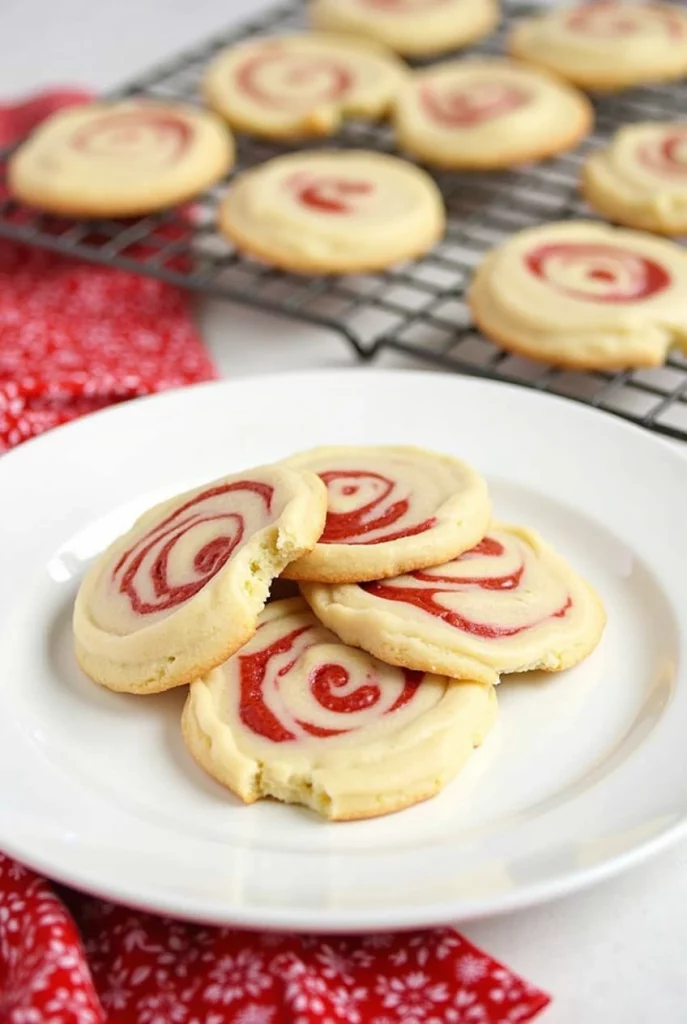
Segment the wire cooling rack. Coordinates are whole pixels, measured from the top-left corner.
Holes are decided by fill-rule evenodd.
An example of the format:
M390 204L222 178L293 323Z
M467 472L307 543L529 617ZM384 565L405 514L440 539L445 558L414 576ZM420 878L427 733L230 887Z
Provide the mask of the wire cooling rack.
M240 254L215 231L215 210L229 179L197 197L193 231L177 210L166 211L132 221L66 222L28 209L9 199L0 200L0 235L92 261L150 275L205 294L233 300L332 329L350 344L361 360L370 360L383 351L393 350L449 370L501 380L563 395L609 411L661 433L687 441L687 358L674 353L663 368L617 373L571 372L504 353L473 329L463 295L472 271L488 250L513 232L545 222L591 214L577 194L580 165L590 151L604 144L623 122L678 119L687 109L687 83L665 87L647 87L596 100L596 130L576 151L535 166L490 174L434 173L449 208L446 238L423 258L382 273L333 277L302 277L273 269ZM218 35L146 73L110 96L142 96L199 102L199 85L207 63L220 48L247 37L290 31L304 27L304 0L294 0L237 29ZM333 141L308 142L308 146L358 147L394 152L393 134L387 125L350 120ZM239 136L237 172L293 148L279 143ZM532 12L532 6L510 1L500 31L471 52L495 54L503 52L505 36L514 19ZM0 152L0 167L10 151Z

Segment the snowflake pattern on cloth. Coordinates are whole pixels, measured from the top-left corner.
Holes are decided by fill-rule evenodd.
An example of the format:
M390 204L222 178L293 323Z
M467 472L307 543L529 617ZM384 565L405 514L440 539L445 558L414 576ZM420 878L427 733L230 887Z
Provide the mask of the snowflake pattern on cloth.
M450 929L411 934L329 938L254 933L194 925L141 913L62 889L59 897L49 883L0 853L0 1023L5 1024L338 1024L522 1024L533 1019L550 999Z
M216 378L216 370L190 317L190 297L178 287L126 271L103 267L3 239L0 243L0 453L54 426L122 400ZM46 95L12 107L0 107L0 141L7 143L14 135L28 130L60 105L83 101L84 94L64 92ZM158 229L163 242L173 241L184 228ZM138 255L146 255L139 245Z

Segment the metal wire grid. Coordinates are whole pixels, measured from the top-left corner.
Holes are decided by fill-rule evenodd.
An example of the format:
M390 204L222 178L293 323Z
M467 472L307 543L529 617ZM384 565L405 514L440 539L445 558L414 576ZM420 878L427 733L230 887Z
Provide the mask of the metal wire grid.
M577 184L581 162L593 148L603 145L620 124L639 120L680 118L687 107L687 84L646 88L596 100L596 131L573 153L524 169L487 174L434 173L449 208L446 236L426 257L383 273L322 278L288 274L241 255L215 231L215 208L226 189L227 181L196 197L191 228L186 214L172 209L132 221L68 222L30 210L7 198L0 201L0 235L85 259L150 275L210 295L237 301L331 329L346 339L361 359L369 360L386 349L449 369L557 393L612 412L661 433L687 441L687 358L674 353L663 368L615 373L566 371L502 352L472 328L463 295L471 273L487 251L514 231L553 220L591 215L578 195ZM221 48L246 37L290 31L304 26L303 0L294 0L235 30L218 36L146 73L112 95L118 97L136 95L199 102L199 84L208 61ZM355 121L346 123L334 141L335 146L394 151L393 133L387 125ZM237 171L294 148L244 136L239 137ZM532 10L528 4L511 2L500 32L472 50L476 53L500 54L510 22ZM332 146L332 139L308 145Z

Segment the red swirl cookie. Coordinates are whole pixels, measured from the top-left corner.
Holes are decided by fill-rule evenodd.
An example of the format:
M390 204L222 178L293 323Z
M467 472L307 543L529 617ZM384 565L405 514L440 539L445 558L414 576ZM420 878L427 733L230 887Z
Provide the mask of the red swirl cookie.
M583 174L583 190L588 203L603 215L618 223L669 235L681 236L687 233L687 123L656 123L648 122L625 126L619 130L607 147L592 154L585 163Z
M502 347L541 360L570 367L610 369L661 364L673 343L687 348L687 254L679 246L643 233L610 228L596 223L582 221L553 224L520 232L489 254L478 269L469 290L468 300L474 319L482 331Z
M333 35L312 33L250 40L223 51L213 62L206 76L204 89L207 102L237 130L277 138L285 138L330 135L335 132L344 116L378 118L386 112L406 73L405 67L395 55L378 44Z
M531 531L518 527L493 525L486 537L473 549L448 563L385 580L346 586L302 585L302 591L316 615L344 641L358 646L393 665L495 683L500 674L542 669L553 672L572 666L588 655L598 643L606 620L603 606L590 585L575 574L563 559Z
M496 168L544 158L573 147L591 129L593 109L584 95L546 72L499 58L483 58L439 63L416 73L400 90L395 106L394 121L401 147L427 163L444 167L467 168Z
M328 488L328 511L324 531L318 543L310 553L288 566L284 575L291 579L327 582L344 582L379 579L412 569L440 563L469 548L483 536L488 526L491 508L486 483L473 469L456 458L411 447L342 446L317 448L286 460L286 465L318 474Z
M239 249L278 267L297 273L324 274L378 270L424 254L443 234L445 219L444 203L435 182L421 169L389 155L358 150L300 152L278 157L238 176L219 210L219 228Z
M418 56L438 54L464 46L488 34L497 24L499 17L499 0L314 0L310 8L314 22L321 29L355 34L380 41L399 53L411 56Z
M115 103L96 103L57 112L45 121L10 159L8 170L9 187L14 196L30 204L60 214L89 217L110 216L133 216L182 202L218 181L232 167L234 156L233 139L221 120L211 113L180 104L128 100Z
M227 477L157 505L139 518L131 530L113 543L89 570L77 594L73 621L76 656L82 668L95 681L111 689L136 693L152 693L187 683L227 658L253 634L272 579L290 562L311 548L322 532L326 509L326 489L314 474L269 465Z
M549 69L583 87L598 90L614 90L643 83L681 78L687 73L687 14L676 5L653 2L634 2L630 0L589 0L571 7L565 6L523 20L516 25L509 40L510 51L516 57Z
M248 804L266 796L308 806L330 820L366 818L389 813L431 797L450 782L488 731L497 712L493 687L471 682L457 683L443 677L391 667L354 648L347 647L317 621L301 599L274 602L263 611L257 633L237 654L191 686L182 721L185 743L200 766Z

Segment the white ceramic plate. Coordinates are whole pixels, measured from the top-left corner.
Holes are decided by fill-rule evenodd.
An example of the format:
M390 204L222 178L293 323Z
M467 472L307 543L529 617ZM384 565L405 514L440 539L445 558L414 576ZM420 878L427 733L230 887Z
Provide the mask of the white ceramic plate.
M0 848L60 880L128 903L191 918L265 927L334 931L424 925L505 911L574 890L637 862L686 830L687 812L685 741L687 686L682 653L687 607L686 541L687 459L652 435L566 401L500 385L423 372L375 372L368 369L273 376L205 386L140 400L57 430L0 459L0 659ZM609 624L601 646L585 664L562 675L520 677L500 685L500 721L461 777L436 799L388 818L363 823L329 824L300 808L266 802L246 808L194 766L181 741L179 723L183 690L141 699L100 690L81 675L72 656L69 614L85 565L146 506L200 482L318 443L414 443L463 456L487 475L499 517L536 526L597 586L608 608Z

